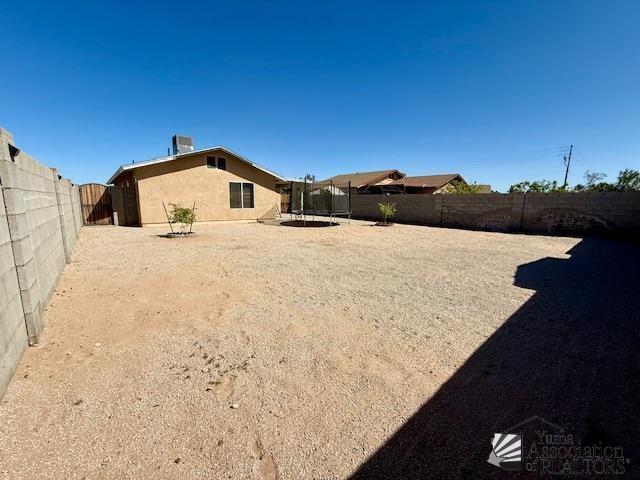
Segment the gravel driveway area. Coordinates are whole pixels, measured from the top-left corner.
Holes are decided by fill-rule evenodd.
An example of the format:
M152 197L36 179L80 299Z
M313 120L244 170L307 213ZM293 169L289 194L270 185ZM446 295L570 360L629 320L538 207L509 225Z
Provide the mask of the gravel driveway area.
M0 405L1 477L15 479L160 479L276 479L385 478L411 475L398 457L376 466L377 455L447 383L476 386L481 376L456 377L465 363L534 297L540 285L516 285L515 276L520 267L550 258L565 263L581 239L480 232L401 225L381 229L366 222L355 221L332 228L298 228L250 223L197 224L195 238L164 239L165 228L85 227L70 262L66 267L45 312L45 330L42 343L26 352ZM475 454L485 464L494 424L481 433L483 449ZM471 460L452 456L448 476L463 478L466 472L456 467ZM407 456L417 449L450 448L442 438L438 446L423 444L397 450ZM467 409L482 409L482 398L468 398ZM503 397L506 415L517 400ZM449 413L435 410L433 416Z

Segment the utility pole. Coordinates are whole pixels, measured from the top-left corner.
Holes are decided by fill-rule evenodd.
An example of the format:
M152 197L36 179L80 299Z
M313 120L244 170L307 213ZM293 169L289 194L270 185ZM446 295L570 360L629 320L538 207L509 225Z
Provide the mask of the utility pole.
M568 156L564 156L564 161L566 168L564 180L563 189L567 187L568 176L571 159L573 146L571 144L570 149Z

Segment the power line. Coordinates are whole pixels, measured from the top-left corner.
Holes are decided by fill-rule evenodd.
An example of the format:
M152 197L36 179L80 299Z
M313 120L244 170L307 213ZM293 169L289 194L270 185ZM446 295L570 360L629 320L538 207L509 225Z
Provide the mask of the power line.
M581 151L576 148L574 148L574 152L577 153L581 160L588 169L593 170L593 167Z
M475 159L471 161L465 161L465 165L472 165L482 163L483 165L500 163L503 160L511 164L515 163L520 164L528 162L538 161L545 158L551 160L552 157L557 156L561 156L570 148L570 144L566 146L551 147L538 149L517 153L506 153L498 155L493 155L487 158L481 159Z

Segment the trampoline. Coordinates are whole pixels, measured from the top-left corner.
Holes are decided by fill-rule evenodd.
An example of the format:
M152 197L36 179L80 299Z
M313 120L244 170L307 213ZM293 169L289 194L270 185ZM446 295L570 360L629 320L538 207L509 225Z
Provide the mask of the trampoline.
M312 217L311 221L314 221L314 217L329 217L329 225L334 225L336 217L347 217L350 222L351 212L351 181L343 185L334 184L332 180L317 182L315 181L309 182L305 180L304 182L291 182L291 214L296 216L296 220L302 217L302 222L307 222L307 217Z

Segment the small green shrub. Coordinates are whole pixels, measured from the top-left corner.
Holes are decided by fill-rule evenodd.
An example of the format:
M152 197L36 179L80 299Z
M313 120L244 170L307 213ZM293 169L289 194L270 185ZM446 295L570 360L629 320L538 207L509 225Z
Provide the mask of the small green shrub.
M383 218L383 223L387 225L387 219L393 217L395 214L397 210L395 204L396 203L379 203L379 209Z
M195 208L188 208L182 207L178 204L169 203L171 208L169 216L170 223L177 223L181 224L180 227L183 231L194 223L196 219Z

